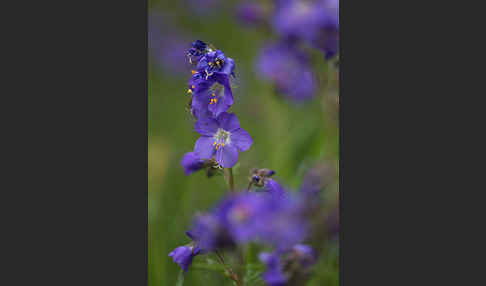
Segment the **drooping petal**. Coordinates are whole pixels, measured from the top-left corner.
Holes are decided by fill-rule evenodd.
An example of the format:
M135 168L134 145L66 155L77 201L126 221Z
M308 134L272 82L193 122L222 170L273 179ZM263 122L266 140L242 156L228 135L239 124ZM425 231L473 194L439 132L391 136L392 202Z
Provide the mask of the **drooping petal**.
M233 59L231 58L226 58L226 59L225 63L223 67L219 72L228 75L233 74L235 68L235 64Z
M227 146L221 147L216 151L216 160L219 164L225 168L230 168L234 166L238 160L238 152L237 148L231 145L225 145Z
M181 161L181 165L183 166L185 174L188 175L199 170L203 168L204 164L204 160L200 159L196 154L195 152L189 152L184 155L184 156Z
M215 151L215 149L213 145L214 141L213 137L205 136L201 136L196 142L195 144L194 151L199 158L204 159L208 159L212 157Z
M217 118L217 120L220 126L225 130L231 132L238 130L240 128L240 124L238 119L236 115L232 113L228 113L224 112L226 113L221 113Z
M202 117L206 114L207 114L208 110L209 95L208 91L203 91L205 92L200 92L194 93L191 104L191 111L194 116L198 119Z
M195 124L195 130L199 133L204 136L213 136L217 131L219 127L218 123L214 118L201 116L197 121Z
M238 148L239 151L245 151L249 149L253 142L252 138L248 132L241 128L240 128L235 131L231 131L231 144Z

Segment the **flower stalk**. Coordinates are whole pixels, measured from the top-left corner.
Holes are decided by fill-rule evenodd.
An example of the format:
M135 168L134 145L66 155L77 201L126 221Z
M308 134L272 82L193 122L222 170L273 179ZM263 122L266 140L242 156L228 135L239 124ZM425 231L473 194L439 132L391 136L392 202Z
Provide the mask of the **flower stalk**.
M229 273L229 277L235 282L237 286L241 286L241 283L237 274L233 272L233 270L226 264L222 255L222 254L219 253L219 251L215 251L216 256L218 257L219 261L225 268L228 272Z
M226 168L227 176L226 174L226 179L229 186L230 190L232 193L235 192L234 181L234 177L233 173L232 168Z

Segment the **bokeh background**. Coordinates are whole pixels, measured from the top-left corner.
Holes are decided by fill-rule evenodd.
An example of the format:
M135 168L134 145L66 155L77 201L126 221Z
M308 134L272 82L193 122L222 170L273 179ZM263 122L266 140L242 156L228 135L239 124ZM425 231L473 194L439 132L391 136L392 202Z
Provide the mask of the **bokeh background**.
M293 102L277 92L271 82L263 80L255 69L257 57L263 44L277 38L265 25L255 25L241 21L237 13L239 5L245 1L211 0L187 0L171 1L149 0L149 99L148 114L149 150L149 226L148 280L150 286L175 285L180 269L167 254L176 247L190 242L184 233L190 226L195 213L210 209L228 191L223 177L218 176L208 179L202 171L186 177L179 162L184 154L192 150L198 135L193 129L194 121L187 108L190 97L186 92L191 70L185 55L192 41L200 39L213 45L235 60L236 65L233 91L235 102L230 111L237 114L242 127L250 133L254 141L249 151L240 153L239 164L235 169L235 183L240 189L247 186L251 168L269 168L276 171L276 178L281 184L296 190L309 170L326 170L325 208L331 213L336 213L338 202L338 154L339 150L338 113L338 67L326 61L320 51L309 49L316 77L321 83L316 95L312 100L302 103ZM327 250L315 266L313 279L307 285L338 285L338 238L326 242ZM196 268L198 260L205 260L203 255L195 257L194 266L186 274L184 285L231 285L231 281L223 277L219 272Z

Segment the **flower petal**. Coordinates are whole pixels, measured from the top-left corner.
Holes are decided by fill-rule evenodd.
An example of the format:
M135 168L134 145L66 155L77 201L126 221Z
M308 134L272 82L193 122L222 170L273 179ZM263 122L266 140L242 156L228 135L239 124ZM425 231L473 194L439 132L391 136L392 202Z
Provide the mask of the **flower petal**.
M231 92L228 93L228 90L225 86L223 97L218 94L217 99L219 99L216 104L209 104L208 106L208 110L212 112L215 117L219 116L222 113L228 110L231 105L232 105L234 101ZM211 99L208 99L208 103L209 101Z
M208 159L212 157L214 153L215 150L213 145L214 141L215 140L211 137L207 136L201 136L196 142L195 144L194 151L199 158L204 159Z
M225 130L231 132L238 130L240 128L240 124L238 119L235 114L231 113L228 113L224 112L226 113L222 113L217 117L217 121L218 121L220 126Z
M220 72L225 74L228 75L232 74L234 70L235 66L234 60L231 58L226 58L225 65L223 67Z
M216 133L219 126L218 122L213 118L210 117L200 116L198 120L195 124L195 130L199 133L204 136L212 136Z
M227 146L221 147L216 151L216 160L219 164L225 168L230 168L234 166L238 160L238 152L237 148L231 145L225 145Z
M231 133L231 144L238 148L239 151L245 151L249 149L253 142L252 138L248 132L241 128L237 129L239 130L233 131Z
M204 164L204 161L199 158L196 154L195 152L189 152L184 155L181 161L181 165L183 166L185 174L188 175L197 171L203 168Z

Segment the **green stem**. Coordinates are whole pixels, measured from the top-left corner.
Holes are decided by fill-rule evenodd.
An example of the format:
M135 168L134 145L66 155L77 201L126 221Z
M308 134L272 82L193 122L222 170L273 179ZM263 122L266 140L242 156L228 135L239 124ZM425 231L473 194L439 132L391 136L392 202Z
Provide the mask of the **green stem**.
M229 274L231 279L235 282L237 286L241 286L241 283L239 279L237 274L235 274L231 268L226 264L222 255L217 251L215 251L215 253L217 256L221 264L225 267Z
M227 175L227 181L230 188L231 193L232 192L235 192L234 183L234 178L232 168L226 168L228 174Z

